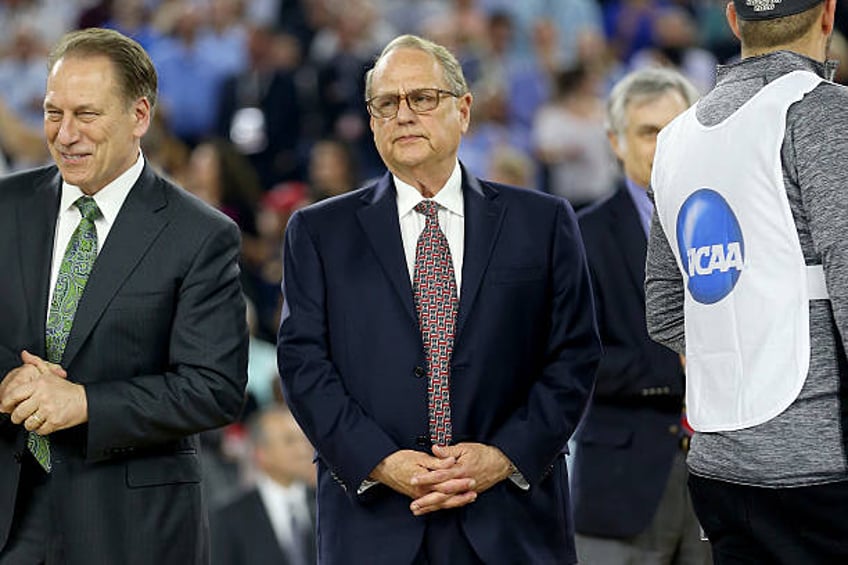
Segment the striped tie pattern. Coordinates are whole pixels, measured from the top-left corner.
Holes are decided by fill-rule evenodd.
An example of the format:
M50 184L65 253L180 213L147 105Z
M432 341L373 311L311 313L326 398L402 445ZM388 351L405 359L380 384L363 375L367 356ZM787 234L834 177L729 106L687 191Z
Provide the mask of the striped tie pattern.
M451 254L446 237L439 226L437 213L439 206L435 202L424 200L415 206L414 210L426 217L425 226L417 242L413 283L414 299L427 362L429 423L430 439L435 444L446 445L451 442L452 433L450 403L450 365L453 348L456 317L458 306L457 288Z
M47 359L52 363L60 364L78 305L97 255L98 240L94 222L101 213L94 199L88 196L82 196L73 203L79 210L82 217L69 242L60 266L46 324L46 341ZM49 439L34 432L29 432L27 446L41 466L49 473L52 469Z

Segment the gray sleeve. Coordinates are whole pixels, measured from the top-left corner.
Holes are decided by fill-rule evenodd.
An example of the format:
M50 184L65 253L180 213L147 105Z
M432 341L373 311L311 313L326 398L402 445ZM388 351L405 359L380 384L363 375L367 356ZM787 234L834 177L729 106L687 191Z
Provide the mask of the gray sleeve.
M675 257L670 247L661 224L655 211L652 218L647 254L645 287L647 328L650 337L655 341L681 354L685 353L684 319L683 310L684 295L683 282Z
M848 114L844 110L848 104L848 88L826 83L821 85L790 109L784 146L784 169L790 200L794 191L798 191L806 218L795 217L804 246L803 223L807 224L812 242L812 249L804 253L808 263L815 263L821 260L835 320L843 344L848 347L848 247L848 137Z

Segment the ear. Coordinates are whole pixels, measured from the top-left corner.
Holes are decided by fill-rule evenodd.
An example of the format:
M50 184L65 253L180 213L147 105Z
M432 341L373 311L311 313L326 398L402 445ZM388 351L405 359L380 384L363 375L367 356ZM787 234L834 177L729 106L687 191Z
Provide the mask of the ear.
M835 24L835 14L836 0L825 0L825 3L822 16L822 31L826 37L830 36L834 30Z
M460 114L460 119L462 126L462 133L465 134L469 128L471 113L471 108L473 101L472 93L468 92L457 100L458 107Z
M624 162L624 156L623 154L624 148L619 135L615 132L611 130L607 130L607 135L609 142L613 152L620 161Z
M738 16L734 5L732 1L729 1L726 6L726 18L729 26L735 37L741 41L741 36L739 32L738 21Z
M134 132L139 139L145 135L150 126L152 118L150 102L146 97L139 98L134 104L132 111L136 124L134 128Z

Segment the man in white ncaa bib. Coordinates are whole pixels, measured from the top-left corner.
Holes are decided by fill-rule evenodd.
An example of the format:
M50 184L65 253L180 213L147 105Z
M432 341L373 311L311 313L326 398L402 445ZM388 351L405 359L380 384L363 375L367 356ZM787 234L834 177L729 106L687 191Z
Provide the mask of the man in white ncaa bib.
M834 65L825 59L834 23L836 0L735 0L727 4L727 22L742 43L742 61L719 68L716 87L660 133L651 182L656 205L646 265L646 300L648 331L655 340L687 355L687 408L695 433L688 458L693 506L712 545L715 563L848 563L848 474L846 470L848 375L843 336L848 336L848 260L845 167L848 151L846 107L848 90L829 81Z

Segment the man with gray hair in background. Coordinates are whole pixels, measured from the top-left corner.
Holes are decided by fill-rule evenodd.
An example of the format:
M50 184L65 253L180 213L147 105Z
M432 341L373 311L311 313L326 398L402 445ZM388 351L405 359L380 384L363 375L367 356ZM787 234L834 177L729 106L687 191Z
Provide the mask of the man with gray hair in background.
M845 291L848 268L846 165L848 161L848 90L830 81L835 66L826 59L835 18L836 0L733 1L726 6L727 21L742 45L742 61L719 69L717 86L660 134L651 181L656 207L649 245L646 286L648 330L653 338L687 356L687 413L695 433L688 458L690 494L697 514L712 545L715 563L823 564L848 563L848 463L848 367L845 354L848 332L848 296Z
M658 132L698 99L699 93L679 72L666 68L650 68L631 72L613 87L607 105L608 136L612 149L622 164L623 176L615 195L581 212L580 225L592 278L599 328L604 350L597 374L594 395L579 432L573 479L577 552L581 563L660 565L704 565L710 561L709 545L700 541L699 528L686 487L688 475L685 460L689 442L683 414L684 374L680 355L650 340L646 328L643 284L648 235L653 205L647 193Z

